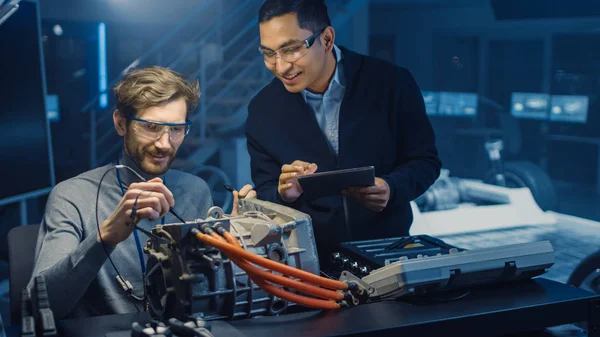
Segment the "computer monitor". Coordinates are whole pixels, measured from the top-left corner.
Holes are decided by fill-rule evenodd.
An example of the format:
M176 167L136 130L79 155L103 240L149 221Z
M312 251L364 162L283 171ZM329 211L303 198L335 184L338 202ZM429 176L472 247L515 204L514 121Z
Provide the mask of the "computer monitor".
M478 95L474 93L454 92L440 92L439 100L438 116L476 117L478 110Z
M2 138L0 145L1 159L0 172L3 182L0 191L0 204L29 195L46 191L54 185L54 175L49 125L46 116L46 92L38 1L20 1L18 10L0 26L0 93L0 134Z
M438 114L439 98L439 93L434 91L422 91L422 94L424 101L426 109L426 113L433 116Z
M511 99L511 113L515 118L545 120L548 118L550 95L543 93L533 93L513 92Z
M579 123L586 123L587 119L589 102L588 96L566 95L553 95L551 99L550 120L556 122Z

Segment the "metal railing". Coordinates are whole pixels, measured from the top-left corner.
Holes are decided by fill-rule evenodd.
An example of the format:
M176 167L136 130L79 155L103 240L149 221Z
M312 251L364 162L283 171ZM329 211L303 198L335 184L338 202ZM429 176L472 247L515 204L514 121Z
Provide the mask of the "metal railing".
M177 70L178 65L191 53L200 49L212 41L216 40L222 46L221 39L226 22L228 27L238 20L245 18L244 14L249 13L252 7L258 1L240 1L240 5L236 6L223 17L219 18L209 31L203 34L201 38L190 46L174 60L168 63L167 67L173 69ZM90 166L94 167L99 164L114 156L120 147L120 143L115 143L98 158L97 153L97 149L110 144L110 141L116 137L111 127L107 128L97 139L96 130L99 125L106 124L111 117L111 113L105 113L96 118L96 110L94 102L98 101L99 95L85 106L90 109L91 116L90 135ZM121 77L131 68L140 64L142 59L148 59L152 54L157 52L160 48L158 46L165 46L165 41L175 35L176 30L182 30L183 26L181 23L176 29L152 48L152 52L148 52L136 60L120 73L119 77L112 82L112 85L116 84ZM206 73L208 65L203 56L200 60L202 65L188 78L192 79L195 77L199 79L203 92L207 87ZM238 37L241 32L237 32L237 34L230 39L226 45L222 47L223 52L239 41ZM206 126L205 120L200 117L201 121L200 123L201 137L205 136L206 132L205 130ZM194 115L200 115L207 110L201 106L194 113ZM247 32L252 26L247 25L242 31ZM200 99L201 105L206 103L206 99ZM113 105L109 111L114 110L115 106ZM253 12L251 16L255 16Z
M236 98L241 101L250 99L268 82L270 74L262 64L262 60L257 51L256 56L249 54L259 43L258 34L249 40L246 36L254 29L258 30L258 22L256 12L262 0L240 0L238 5L217 19L216 24L174 59L166 63L166 67L175 70L188 55L217 40L220 54L225 55L232 50L236 56L220 64L208 63L204 57L200 57L200 66L187 77L191 79L198 78L203 94L198 107L193 113L191 117L195 125L199 124L198 138L203 140L220 132L226 132L243 125L247 112L244 106L236 106L227 113L226 109L219 109L219 103L228 98ZM100 93L84 106L85 111L91 112L90 139L90 165L94 167L115 155L122 143L117 142L104 151L98 159L96 150L103 146L109 147L111 139L116 138L111 127L101 131L100 138L95 137L98 125L107 124L112 114L107 112L96 118L97 108ZM203 4L193 11L172 30L149 50L126 67L108 87L114 86L127 71L147 60L157 53L202 10L219 0L206 0ZM327 0L331 15L344 20L337 20L338 24L347 22L366 0ZM204 94L208 89L216 88L223 75L244 60L246 64L213 96L207 98ZM247 76L259 66L262 70L255 87L251 87L240 93L239 80ZM224 31L233 27L242 27L234 32L231 37L223 38ZM221 126L211 132L207 131L212 121L216 121ZM253 18L248 19L249 12ZM228 122L232 125L221 125ZM242 20L248 20L245 25Z
M160 50L174 37L195 18L197 17L199 13L207 9L212 4L222 0L205 0L202 4L193 10L175 27L155 44L147 51L135 60L133 61L119 73L119 75L110 82L107 88L111 88L131 69L142 63L154 55ZM83 113L88 112L99 100L101 95L106 92L100 92L80 109Z
M165 66L170 69L176 69L185 58L194 51L207 44L212 39L218 36L222 27L222 22L226 22L233 18L238 17L241 11L247 8L247 2L243 2L242 6L237 6L235 10L229 13L227 17L223 18L223 20L219 20L219 24L214 25L202 38L194 43L190 46L174 60ZM104 142L110 139L113 134L112 130L108 130L109 132L104 133L101 137L96 140L96 145L103 145ZM207 66L202 66L188 78L191 79L198 76L203 77ZM101 116L96 120L96 124L105 122L107 120L112 116L109 112ZM127 71L123 70L117 78L112 85L116 84ZM125 69L129 69L140 63L136 60ZM206 87L200 79L201 91ZM139 60L148 58L150 56L145 56L137 59ZM116 107L114 106L108 111L112 110ZM204 62L202 58L200 62ZM180 29L183 27L177 27ZM174 34L168 34L171 36ZM154 50L158 50L156 47Z

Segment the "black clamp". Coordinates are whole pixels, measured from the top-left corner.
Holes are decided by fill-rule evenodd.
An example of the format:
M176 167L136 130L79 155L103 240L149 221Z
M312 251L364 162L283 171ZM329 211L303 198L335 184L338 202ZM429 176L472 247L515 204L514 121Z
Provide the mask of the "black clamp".
M29 290L27 288L23 288L21 294L21 326L20 337L36 337L35 319L33 316L33 311L31 298Z
M132 323L132 331L131 336L134 337L174 337L174 336L169 326L168 328L164 323L154 320L148 323L143 326L136 322Z
M34 288L33 299L27 287L22 289L21 298L21 328L20 337L42 337L58 336L54 316L50 306L46 284L43 276L36 276L34 280Z
M174 318L169 319L168 326L161 322L156 320L153 320L149 323L142 325L136 322L132 323L132 328L131 337L197 337L214 337L211 332L211 324L200 317L191 317L189 321L185 322L180 321Z
M53 313L50 308L47 289L44 277L42 276L36 276L34 280L35 284L35 289L37 308L37 315L36 320L38 332L39 336L58 336L54 317Z
M171 318L168 322L174 334L179 337L214 337L211 332L211 324L200 317L196 317L191 320L186 322L179 321L175 318Z

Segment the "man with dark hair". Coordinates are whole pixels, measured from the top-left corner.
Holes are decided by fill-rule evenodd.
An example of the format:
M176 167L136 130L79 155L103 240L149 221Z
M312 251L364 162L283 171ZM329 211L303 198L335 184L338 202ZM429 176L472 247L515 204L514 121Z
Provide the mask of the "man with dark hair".
M293 207L311 215L321 262L326 269L330 253L338 249L339 242L408 235L412 220L411 201L426 191L439 176L441 165L436 146L434 133L425 111L424 103L420 90L407 69L369 57L335 45L335 31L331 26L324 0L266 0L259 11L260 35L260 50L264 57L265 65L276 77L253 98L248 107L246 133L251 161L252 178L259 198ZM375 167L376 179L374 186L346 190L338 196L307 200L296 178L300 175L371 165Z
M169 168L190 127L189 114L199 99L200 89L197 81L189 82L182 75L163 67L149 67L128 72L114 89L118 107L113 113L114 126L118 134L124 138L123 151L116 162L132 169L115 169L115 163L94 169L62 182L54 187L48 199L37 242L35 264L32 278L29 283L30 289L36 276L43 275L47 284L50 307L57 319L133 312L143 304L144 290L142 278L145 267L145 254L141 251L147 237L133 229L135 224L148 231L158 224L181 222L168 211L177 203L177 213L185 220L204 218L213 203L208 185L199 177ZM249 184L238 192L234 191L234 213L236 213L238 197L254 197L255 193ZM123 286L130 283L132 287L124 291Z

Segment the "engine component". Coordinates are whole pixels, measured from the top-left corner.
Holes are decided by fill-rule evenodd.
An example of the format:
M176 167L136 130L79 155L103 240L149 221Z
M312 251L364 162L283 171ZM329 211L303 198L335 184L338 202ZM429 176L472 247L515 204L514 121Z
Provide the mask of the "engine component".
M504 172L502 159L501 152L504 147L502 139L494 139L492 140L486 141L484 146L488 155L490 161L492 165L492 169L493 181L495 185L502 186L506 187L506 182Z
M152 321L143 325L138 322L132 322L132 330L131 337L180 337L191 336L214 337L211 332L211 327L210 323L199 317L197 317L184 323L174 318L169 319L167 324L153 319Z
M370 287L369 294L371 300L378 300L403 296L411 294L420 295L427 295L460 288L466 288L477 285L527 279L543 274L554 264L554 249L549 241L509 245L468 251L451 248L447 254L438 254L430 256L420 254L415 258L402 259L372 271L369 275L362 277L362 281ZM348 273L342 273L341 281L348 277Z
M221 226L216 226L203 225L201 230L195 228L191 230L199 241L219 249L229 257L234 263L245 271L249 278L269 293L282 299L308 307L319 309L338 309L343 305L348 305L347 300L354 300L352 290L357 290L358 284L351 284L316 275L257 255L244 250L235 238ZM285 289L280 289L275 285L279 285L311 295L313 297L308 297L293 293ZM253 263L267 270L258 269ZM290 278L290 277L299 278L302 282ZM283 275L277 275L271 272L281 273Z
M501 153L504 147L502 140L498 139L488 140L484 145L492 166L491 170L486 173L483 180L486 183L509 188L529 188L536 202L542 210L548 210L554 209L557 203L557 198L552 181L546 173L539 166L527 161L520 161L504 162Z
M319 275L319 264L311 220L308 215L287 207L255 199L242 199L240 203L240 216L226 216L220 208L214 207L209 210L206 219L198 219L192 222L169 224L156 226L151 232L157 237L149 239L144 250L148 256L145 283L150 313L157 319L162 321L173 317L182 320L201 315L207 320L240 318L281 313L292 304L266 292L251 281L245 271L235 264L218 250L199 241L192 234L192 229L202 230L203 226L222 227L233 235L244 249L249 252L313 274Z
M254 199L247 199L240 202L241 216L226 216L219 207L211 207L206 218L184 223L155 226L144 250L148 255L145 287L150 311L154 318L163 322L170 318L185 321L191 319L229 319L278 314L294 303L313 308L332 309L411 294L433 292L476 284L528 278L539 275L552 265L554 256L552 247L549 242L515 245L468 251L462 251L437 239L425 236L388 239L375 264L361 253L361 246L373 247L373 242L361 242L354 255L335 254L333 258L342 270L339 281L319 276L318 259L310 219L307 215L286 207Z
M450 245L439 239L426 235L418 235L395 238L379 239L363 241L345 242L341 243L339 252L332 254L332 260L340 272L342 270L347 270L356 276L363 277L367 275L372 271L398 261L402 261L430 256L449 254L453 252L463 251L463 249Z
M461 179L453 177L448 177L448 170L443 170L445 176L441 176L427 191L416 199L415 202L423 212L429 211L446 210L457 208L460 203L468 199L468 192Z
M544 210L550 210L555 209L558 202L558 199L554 185L547 173L534 163L527 161L507 161L503 166L503 174L507 188L521 188L525 187L529 189L540 208ZM494 184L494 172L490 171L485 176L483 181L490 184Z

